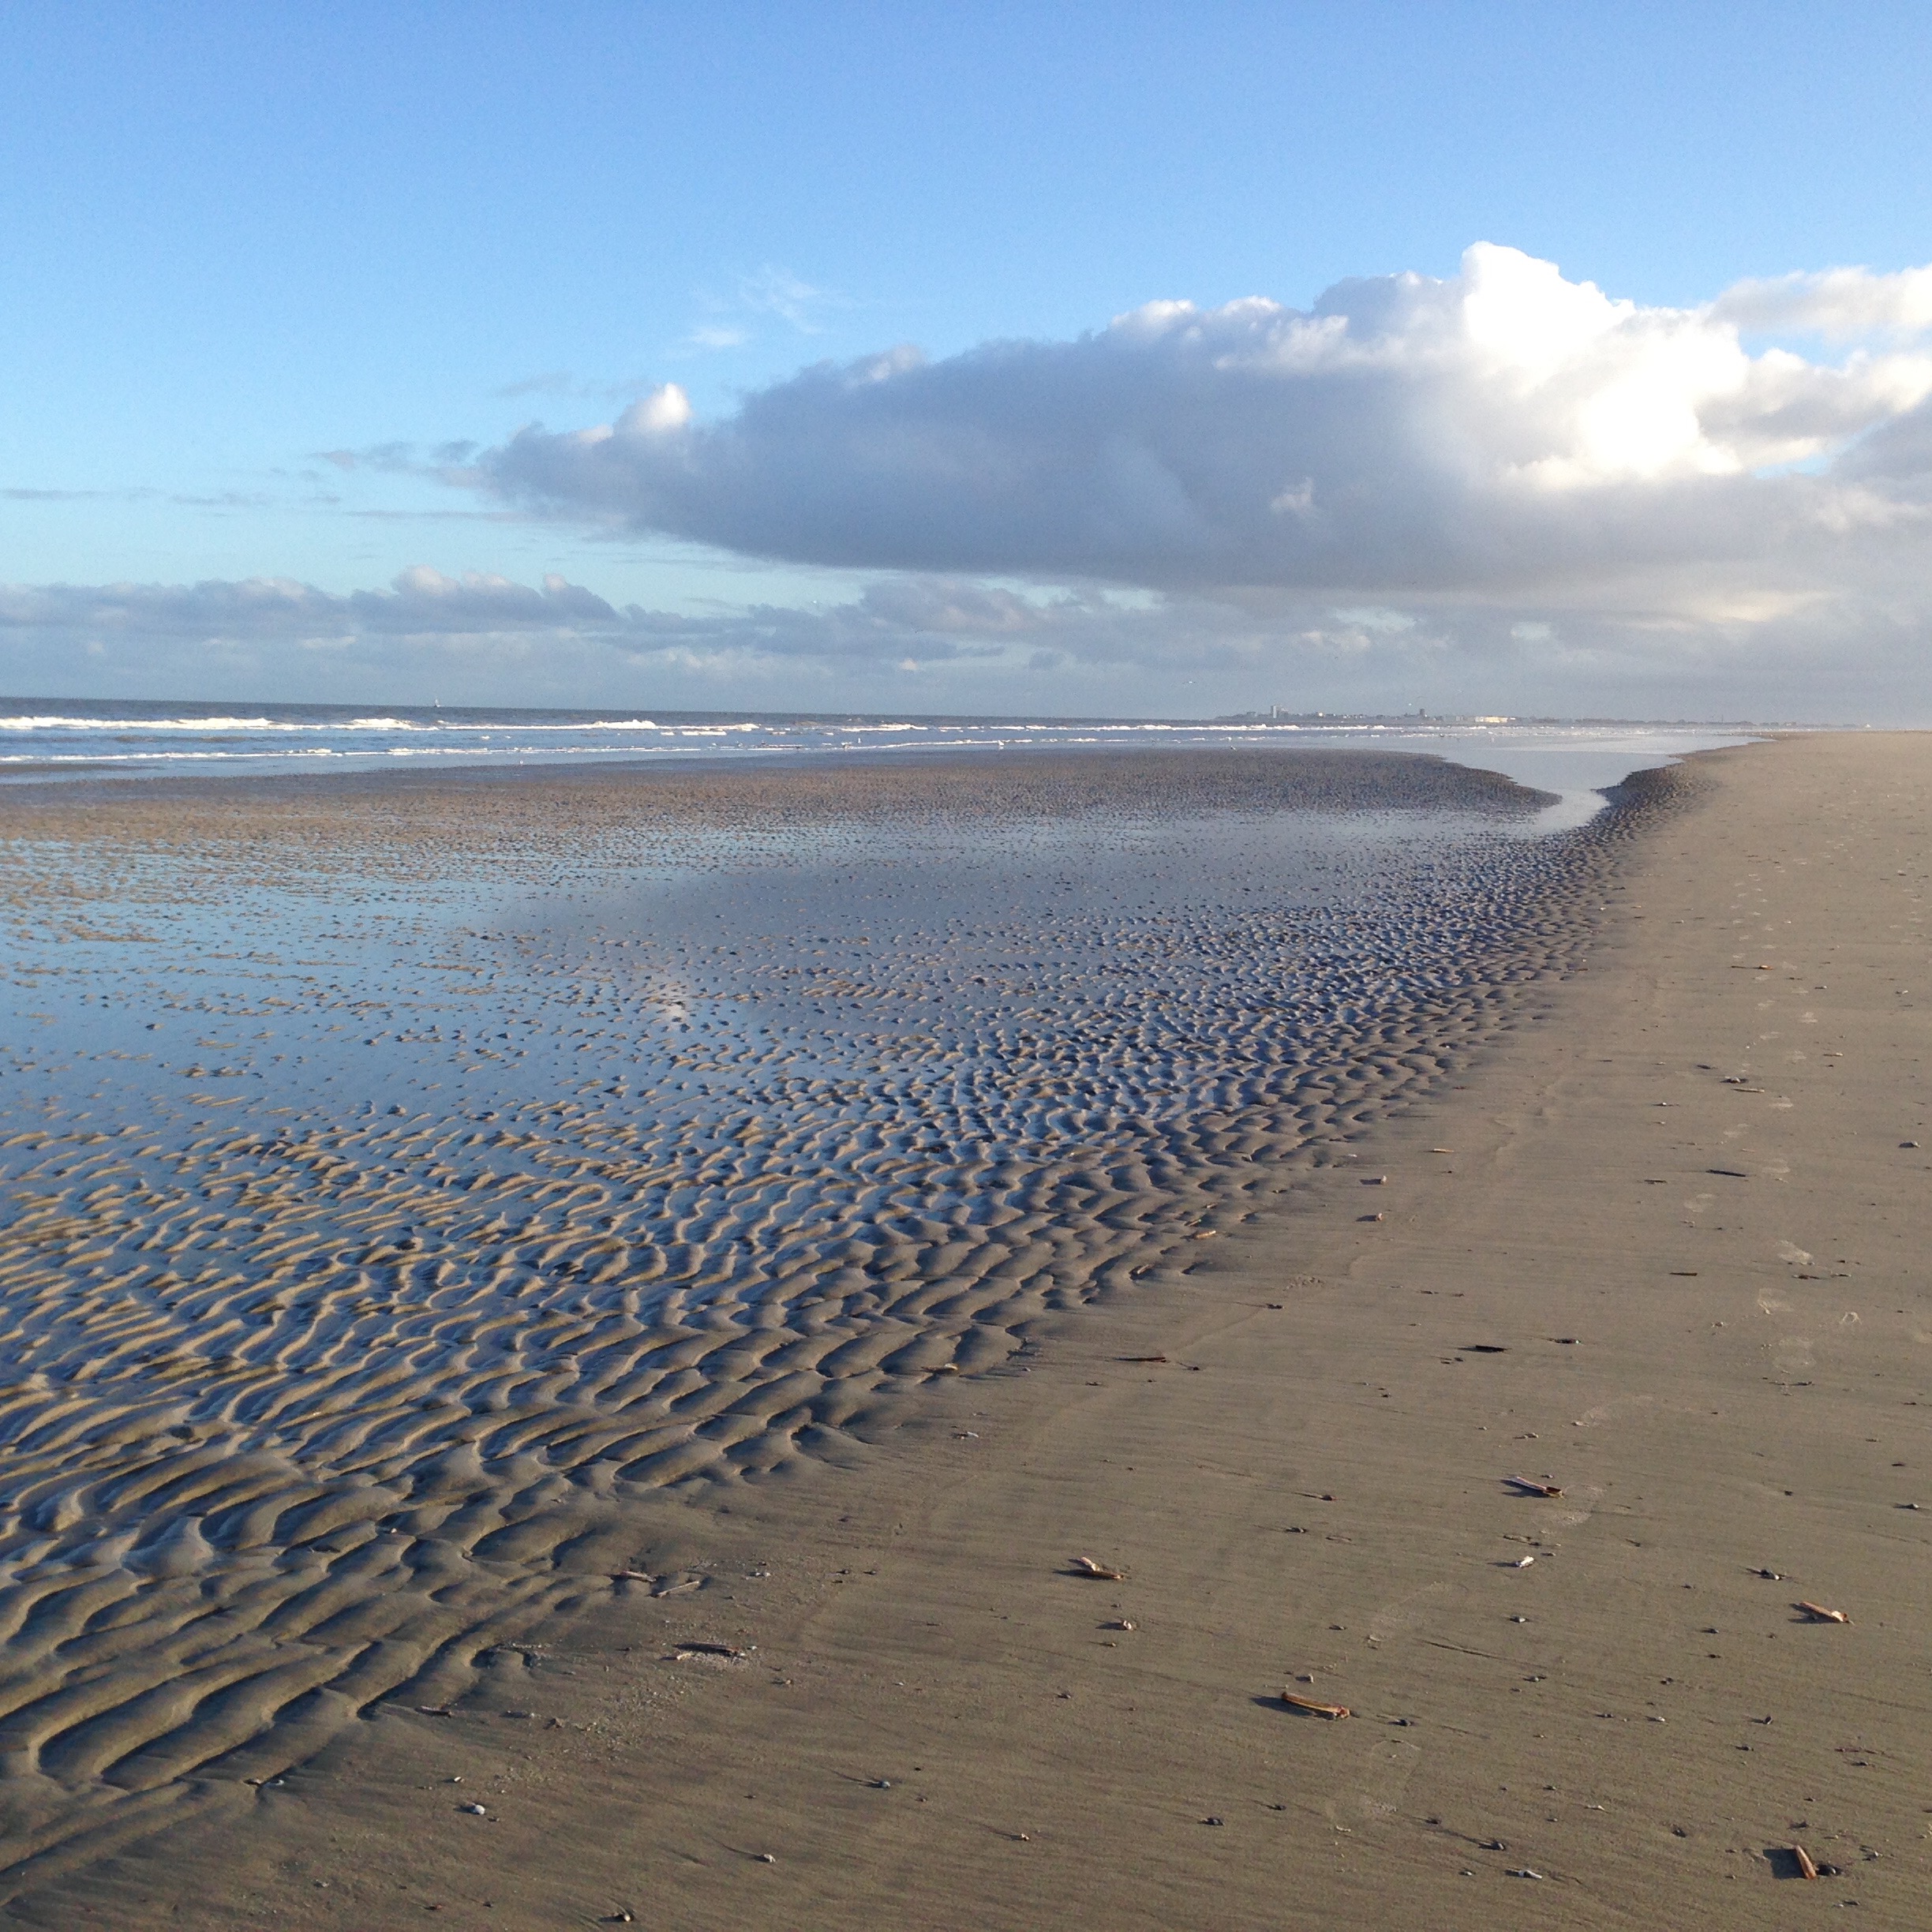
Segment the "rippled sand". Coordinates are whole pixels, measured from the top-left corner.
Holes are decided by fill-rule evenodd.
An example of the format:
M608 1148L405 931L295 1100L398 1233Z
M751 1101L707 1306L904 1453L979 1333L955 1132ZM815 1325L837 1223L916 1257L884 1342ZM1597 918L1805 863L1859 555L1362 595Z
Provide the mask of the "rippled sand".
M1550 839L1526 836L1533 794L1427 759L1310 754L1028 758L793 771L25 794L6 801L7 1112L0 1294L6 1327L0 1495L1 1795L7 1859L141 1824L208 1776L272 1777L380 1699L440 1705L498 1647L533 1641L553 1613L612 1593L702 1586L702 1576L638 1574L632 1503L665 1486L765 1480L899 1415L935 1377L1023 1370L1031 1321L1114 1294L1230 1225L1289 1208L1298 1171L1348 1158L1350 1135L1451 1076L1535 1009L1534 983L1572 966L1594 914L1596 866L1628 814Z

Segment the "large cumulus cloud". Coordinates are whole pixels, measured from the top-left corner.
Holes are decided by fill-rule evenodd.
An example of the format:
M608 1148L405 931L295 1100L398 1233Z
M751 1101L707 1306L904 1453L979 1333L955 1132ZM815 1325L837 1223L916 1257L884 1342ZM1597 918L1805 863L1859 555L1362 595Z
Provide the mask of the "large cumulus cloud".
M1450 279L1403 275L1339 283L1307 313L1254 298L1211 309L1155 302L1075 341L997 343L937 362L904 349L844 366L821 365L751 395L727 419L701 421L675 385L657 389L607 425L558 433L532 426L482 458L474 474L502 495L549 512L803 563L1109 582L1211 595L1263 587L1324 596L1488 600L1601 608L1607 601L1673 605L1682 589L1803 594L1898 565L1902 546L1923 544L1932 456L1932 270L1882 276L1850 270L1742 285L1696 309L1640 307L1508 248L1479 245Z

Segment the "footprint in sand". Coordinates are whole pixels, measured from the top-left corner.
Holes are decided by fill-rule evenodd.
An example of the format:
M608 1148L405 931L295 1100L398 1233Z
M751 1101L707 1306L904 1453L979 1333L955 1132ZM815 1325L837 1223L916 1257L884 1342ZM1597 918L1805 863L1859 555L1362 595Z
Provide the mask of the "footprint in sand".
M1395 1816L1422 1755L1420 1743L1411 1739L1372 1735L1360 1750L1346 1776L1350 1788L1346 1795L1324 1801L1323 1812L1331 1824L1346 1828Z
M1565 1488L1565 1505L1575 1505L1552 1511L1544 1518L1552 1527L1579 1528L1589 1522L1604 1492L1600 1486L1589 1485Z
M1573 1425L1582 1428L1597 1427L1636 1410L1649 1407L1654 1404L1655 1398L1646 1395L1638 1395L1616 1399L1593 1406L1576 1419Z
M1367 1632L1369 1641L1380 1643L1413 1627L1433 1601L1447 1593L1451 1587L1447 1582L1436 1581L1404 1594L1375 1611L1367 1621Z

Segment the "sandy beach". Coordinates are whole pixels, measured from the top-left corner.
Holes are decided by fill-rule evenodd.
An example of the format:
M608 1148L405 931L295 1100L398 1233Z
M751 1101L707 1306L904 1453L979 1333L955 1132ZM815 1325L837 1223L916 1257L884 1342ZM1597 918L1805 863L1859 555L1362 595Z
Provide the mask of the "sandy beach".
M9 1230L16 1297L53 1252L71 1282L115 1226L213 1247L171 1287L103 1261L84 1310L53 1309L11 1369L6 1913L23 1924L804 1926L1784 1925L1856 1900L1861 1923L1916 1926L1932 1908L1926 1586L1932 1320L1921 1265L1932 1147L1924 1084L1926 739L1865 732L1709 754L1650 781L1539 871L1501 794L1431 797L1474 827L1392 897L1445 908L1440 928L1375 923L1382 848L1364 859L1351 930L1376 969L1317 1065L1271 1060L1261 998L1219 987L1267 933L1281 983L1335 943L1333 923L1239 912L1254 852L1231 844L1214 919L1121 898L1104 869L1064 957L984 946L987 1033L874 1024L884 991L957 968L959 934L893 928L894 973L863 972L859 916L820 927L809 982L763 987L788 1080L872 1079L892 1036L925 1028L958 1065L1026 1066L1022 1093L953 1081L938 1148L885 1142L952 1192L997 1192L1000 1240L900 1200L897 1249L833 1218L796 1253L743 1222L702 1222L740 1268L667 1302L665 1273L692 1260L617 1224L638 1194L662 1218L668 1146L621 1143L612 1116L646 1073L587 1061L549 1139L499 1163L496 1274L463 1275L481 1226L455 1148L532 1124L474 1100L381 1089L324 1054L303 1074L197 1043L168 1185L128 1147L77 1151L73 1120L9 1177L55 1204ZM700 1053L698 949L624 979L592 883L519 969L573 993L578 1047L662 1028L675 1073L713 1107L660 1110L667 1135L717 1133L739 1033ZM398 895L398 962L483 970L470 900L425 923L419 875L447 876L476 812L389 790L358 875ZM1088 1061L997 1034L1016 987L1090 1032L1093 959L1152 961L1155 942L1214 971L1177 998L1163 966ZM222 1067L297 1113L356 1080L355 1144L223 1130ZM1145 799L1118 876L1149 874L1163 825L1207 811L1257 823L1252 766ZM154 828L52 803L32 838L118 852L116 919L156 851ZM283 840L343 875L339 805L290 794ZM776 930L784 872L729 889L731 936ZM908 1072L875 1125L935 1118L934 1076ZM232 876L216 803L188 803L207 878ZM1172 1106L1138 1073L1101 1122L1091 1098L1117 1066L1165 1069ZM1038 889L1071 903L1083 875L1049 853ZM1243 1078L1203 1105L1202 1069L1246 1052ZM796 1132L757 1061L763 1132ZM578 787L570 810L617 835L603 792Z

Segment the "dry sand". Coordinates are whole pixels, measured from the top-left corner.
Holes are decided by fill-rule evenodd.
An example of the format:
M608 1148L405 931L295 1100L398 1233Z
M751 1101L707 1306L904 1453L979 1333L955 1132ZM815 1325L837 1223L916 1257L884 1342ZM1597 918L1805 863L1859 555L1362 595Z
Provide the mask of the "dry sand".
M1781 1926L1856 1900L1862 1923L1916 1926L1932 1918L1926 1543L1932 1506L1932 1310L1922 1263L1932 1141L1922 1069L1932 742L1875 736L1805 739L1698 759L1638 836L1601 855L1608 900L1589 967L1477 1069L1353 1144L1360 1162L1295 1168L1287 1201L1091 1306L1039 1311L1004 1365L895 1393L784 1481L636 1500L627 1521L638 1575L485 1657L448 1700L388 1698L266 1784L208 1775L156 1833L18 1870L9 1911L29 1924L571 1926L621 1914L665 1926ZM1352 1712L1339 1720L1290 1709L1282 1690ZM1793 1845L1835 1875L1792 1878Z

